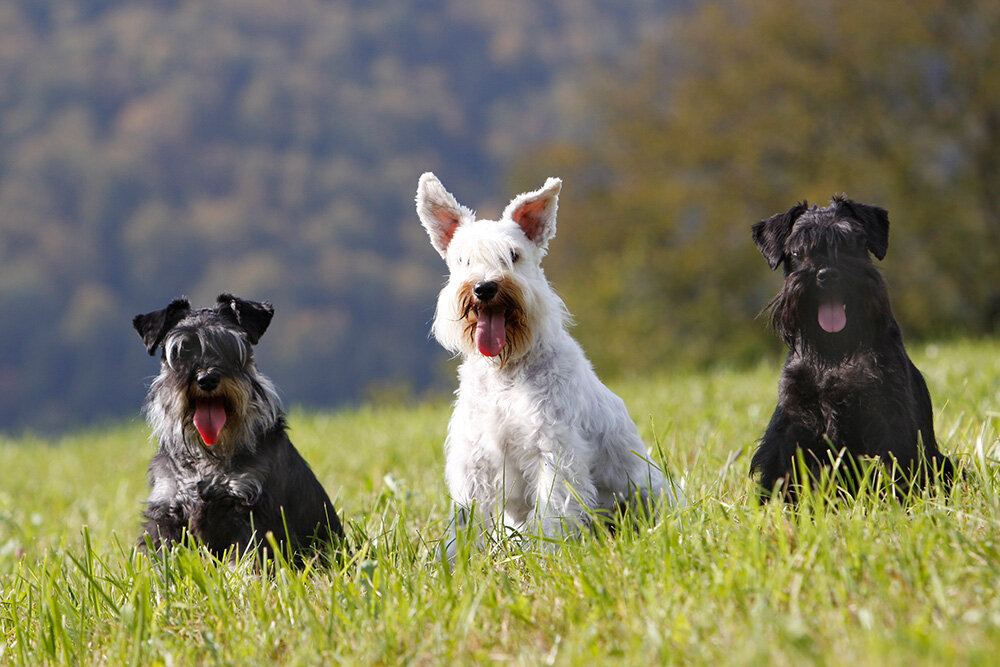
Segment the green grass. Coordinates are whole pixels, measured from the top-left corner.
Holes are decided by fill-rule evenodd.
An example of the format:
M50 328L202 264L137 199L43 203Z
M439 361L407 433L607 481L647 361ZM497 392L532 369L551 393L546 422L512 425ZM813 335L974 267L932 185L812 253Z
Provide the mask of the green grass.
M28 437L0 442L0 663L135 664L399 664L403 663L628 664L996 664L1000 640L1000 344L979 342L912 348L934 395L939 441L970 473L947 500L932 492L906 508L870 497L834 508L756 506L747 472L749 454L774 405L778 367L770 363L745 372L671 375L615 383L648 442L659 442L671 470L685 476L689 506L616 537L591 533L552 552L503 544L462 556L453 571L433 556L449 515L441 449L449 412L446 403L323 414L292 412L292 436L347 520L354 553L341 569L298 571L281 566L265 577L248 566L222 566L196 550L178 549L162 560L132 552L146 487L145 467L154 449L140 421L68 436L55 443Z

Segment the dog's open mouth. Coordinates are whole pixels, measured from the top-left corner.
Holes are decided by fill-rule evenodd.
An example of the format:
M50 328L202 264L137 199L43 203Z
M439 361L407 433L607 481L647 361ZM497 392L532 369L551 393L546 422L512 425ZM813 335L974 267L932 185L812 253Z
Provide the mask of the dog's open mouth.
M225 403L221 397L195 398L194 424L206 445L211 446L217 443L221 432L226 422L227 417Z
M837 333L843 330L847 322L846 311L846 307L843 301L839 296L833 295L824 296L819 305L818 312L818 323L823 330L829 333Z
M505 310L501 308L491 309L482 308L477 315L475 338L477 347L481 354L492 358L499 355L506 341L506 321Z

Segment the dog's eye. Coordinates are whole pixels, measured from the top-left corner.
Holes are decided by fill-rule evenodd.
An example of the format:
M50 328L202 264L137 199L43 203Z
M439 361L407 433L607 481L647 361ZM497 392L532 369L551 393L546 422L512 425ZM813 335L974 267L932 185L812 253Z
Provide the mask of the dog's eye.
M519 254L516 250L512 250L511 253L511 259L512 263L517 263L520 258Z
M169 348L168 360L172 366L183 364L192 360L200 351L200 343L195 339L189 339L185 338L178 341Z
M797 251L793 251L791 254L791 258L796 261L800 261L801 259L801 252Z

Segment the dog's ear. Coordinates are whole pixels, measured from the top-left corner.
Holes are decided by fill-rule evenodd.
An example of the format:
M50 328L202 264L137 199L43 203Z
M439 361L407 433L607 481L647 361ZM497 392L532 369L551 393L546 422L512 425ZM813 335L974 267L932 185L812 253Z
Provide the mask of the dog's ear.
M888 245L889 221L887 211L880 207L858 203L844 197L836 198L837 206L836 213L838 217L846 217L854 219L862 225L865 232L867 249L878 259L882 260L886 256Z
M549 177L542 188L535 191L519 195L510 202L503 213L503 218L512 220L518 224L528 239L540 247L545 247L548 242L556 234L556 219L558 203L558 198L561 188L561 179Z
M190 313L189 301L183 297L172 301L166 308L145 314L136 315L133 319L133 326L145 343L148 353L152 356L167 334L176 324Z
M448 247L456 230L461 224L475 220L475 212L459 204L453 195L448 192L433 173L427 172L420 177L416 195L416 210L421 223L429 235L432 245L444 259Z
M795 221L809 207L806 201L797 204L784 213L775 215L768 219L757 223L752 226L752 236L755 244L768 263L771 269L775 270L785 257L785 243L791 231Z
M256 345L269 326L274 314L273 306L267 302L257 302L244 300L227 293L223 293L218 296L215 308L216 312L231 319L246 332L249 343Z

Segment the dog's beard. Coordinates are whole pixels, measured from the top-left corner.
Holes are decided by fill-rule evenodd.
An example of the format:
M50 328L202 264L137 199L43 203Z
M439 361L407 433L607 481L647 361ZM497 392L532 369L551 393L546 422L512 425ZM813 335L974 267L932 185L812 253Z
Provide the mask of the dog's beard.
M225 454L231 453L242 430L242 425L249 411L252 391L252 386L248 380L229 378L224 378L217 389L210 393L203 392L194 385L188 395L188 405L185 415L185 423L194 428L203 445L209 449L216 449Z
M523 292L517 284L509 280L499 280L497 295L486 303L476 298L474 293L475 283L464 283L458 293L459 305L458 311L460 321L464 323L464 336L478 353L484 356L498 359L502 366L512 359L521 355L523 350L531 343L532 335L524 307Z
M224 460L231 458L238 451L254 452L258 439L278 422L282 415L280 401L270 380L259 373L237 377L224 378L217 389L210 394L180 382L168 367L153 382L145 408L147 419L161 445L169 447L183 446L189 453Z
M843 355L871 343L884 329L891 317L891 313L885 283L878 271L873 266L866 265L840 271L850 277L842 279L835 289L822 289L816 286L815 271L797 271L788 275L781 290L766 308L770 313L772 327L790 349L803 345L829 356Z

